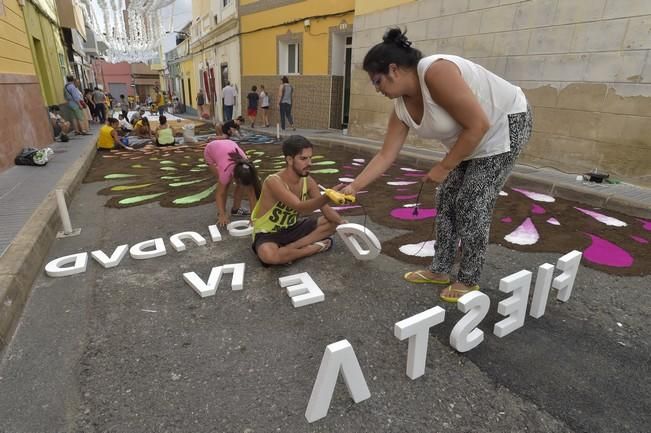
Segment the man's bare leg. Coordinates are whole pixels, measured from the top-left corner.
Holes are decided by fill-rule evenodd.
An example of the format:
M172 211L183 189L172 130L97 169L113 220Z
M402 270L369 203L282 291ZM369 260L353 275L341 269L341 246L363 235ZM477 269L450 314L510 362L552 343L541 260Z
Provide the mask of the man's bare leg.
M302 238L288 245L281 247L274 243L270 242L261 244L258 248L257 253L261 260L265 263L274 265L288 263L298 259L310 256L318 253L325 248L314 243L320 241L326 242L326 248L331 247L327 242L333 242L326 238L334 233L336 229L336 224L329 222L325 217L321 217L317 220L317 228Z
M232 210L236 210L240 208L243 196L243 190L242 186L238 183L235 188L233 195L233 203Z
M314 230L304 237L299 239L296 241L289 244L281 248L302 248L309 245L314 244L314 242L320 241L330 236L335 233L336 229L336 225L325 218L326 217L320 216L317 221L317 226Z

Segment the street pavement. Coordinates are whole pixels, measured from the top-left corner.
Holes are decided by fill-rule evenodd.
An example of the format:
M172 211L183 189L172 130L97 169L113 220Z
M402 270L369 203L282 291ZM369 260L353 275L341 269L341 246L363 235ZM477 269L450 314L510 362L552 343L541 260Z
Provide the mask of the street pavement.
M502 318L496 311L498 302L508 296L498 291L499 279L523 269L534 271L545 262L555 264L559 254L528 254L490 245L481 286L491 300L490 313L479 326L486 334L482 344L463 355L453 350L449 342L450 330L463 315L455 307L438 301L436 286L406 284L400 277L414 267L383 255L370 262L357 262L338 238L333 249L288 266L263 268L251 254L249 238L233 238L222 230L223 241L211 243L207 227L215 221L214 205L180 209L162 208L156 203L125 209L104 208L105 197L96 195L106 184L82 184L69 207L73 226L82 228L81 236L55 240L45 261L70 254L100 249L110 255L116 246L164 237L168 255L143 261L125 257L117 268L105 269L89 257L86 273L53 279L40 272L11 343L4 350L0 367L0 432L150 432L651 432L651 389L649 367L651 336L648 313L651 302L648 277L619 277L580 267L571 299L566 303L556 302L552 291L545 315L539 319L527 318L524 327L501 339L492 334L493 325ZM372 397L355 405L340 377L327 416L310 425L304 414L326 345L344 339L351 343L369 387ZM446 309L445 322L431 329L425 375L413 381L406 376L407 342L393 337L394 323L437 305ZM224 276L214 297L200 298L183 280L182 273L194 271L206 280L212 266L245 262L244 290L231 291L230 276ZM324 302L296 309L277 282L279 277L307 271L325 294ZM208 239L207 246L189 246L185 252L173 251L168 236L192 229ZM399 235L400 231L367 220L368 227L383 241ZM362 216L350 219L362 224Z

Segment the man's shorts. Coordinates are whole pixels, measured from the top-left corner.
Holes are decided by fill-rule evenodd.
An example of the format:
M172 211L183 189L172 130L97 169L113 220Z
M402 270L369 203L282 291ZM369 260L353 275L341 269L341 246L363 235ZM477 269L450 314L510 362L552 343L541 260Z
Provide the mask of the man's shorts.
M316 218L310 218L312 217L302 219L293 226L273 233L256 233L252 247L257 256L257 249L262 243L272 242L276 244L280 247L287 245L304 237L316 229L318 222Z
M78 120L84 120L85 116L82 110L76 102L72 102L74 103L69 103L68 105L71 111L73 117Z
M257 108L248 108L247 111L248 116L253 117L257 115Z

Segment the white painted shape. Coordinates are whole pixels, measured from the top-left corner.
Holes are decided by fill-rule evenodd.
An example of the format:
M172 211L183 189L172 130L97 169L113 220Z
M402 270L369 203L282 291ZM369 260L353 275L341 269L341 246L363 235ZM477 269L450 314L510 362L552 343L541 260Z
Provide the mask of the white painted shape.
M381 253L381 243L372 231L359 224L351 223L338 225L336 231L347 247L358 260L366 261L375 259ZM366 249L361 248L360 241L365 245Z
M45 267L46 274L51 277L63 277L85 272L87 267L88 255L87 251L62 257L50 261Z
M574 250L573 251L559 258L557 262L556 268L563 271L563 273L552 280L552 287L558 290L557 299L563 302L567 302L571 295L574 283L582 257L582 252Z
M217 242L222 240L222 237L217 225L211 225L207 228L209 228L209 233L213 242Z
M466 352L474 348L482 342L484 338L484 332L475 328L484 318L489 310L490 300L488 296L478 291L474 291L466 294L459 298L457 304L457 308L462 312L466 313L455 325L450 335L450 343L453 348L460 352Z
M445 310L438 306L420 313L396 323L394 327L394 334L398 339L403 340L409 337L407 364L407 368L406 372L407 376L413 380L423 375L424 376L429 334L429 329L434 326L444 321L445 315Z
M493 333L500 338L509 334L523 326L525 321L528 298L532 277L532 273L526 269L500 279L499 291L506 293L513 293L513 296L499 302L497 311L500 314L507 317L494 325Z
M132 258L135 259L140 260L153 258L165 255L166 254L166 250L164 242L162 238L158 238L154 239L141 242L132 246L129 251ZM150 251L145 249L153 247Z
M182 240L188 239L192 240L195 244L201 246L206 245L206 239L199 234L191 231L188 231L175 234L170 237L170 241L174 249L178 252L184 251L186 250L186 246Z
M506 196L510 195L508 193L504 191L500 191L499 194L499 196Z
M553 276L554 266L550 264L546 263L540 266L539 266L533 295L531 303L529 315L535 318L539 318L544 315Z
M237 264L228 264L221 266L212 268L207 282L205 282L194 272L183 273L183 278L186 283L202 297L214 296L223 275L229 273L233 274L231 285L232 290L243 290L243 279L245 268L245 263L239 263Z
M128 251L129 248L127 244L123 244L118 246L113 252L109 258L102 250L96 250L91 252L91 256L102 266L105 268L109 268L116 267L121 261Z
M279 278L280 287L287 288L287 293L291 300L294 307L296 308L315 303L322 302L325 298L324 294L308 273L304 272L305 273L296 274Z
M433 257L435 254L435 240L426 241L414 244L408 244L400 246L399 249L403 254L412 256L421 257Z
M253 231L253 228L248 220L240 220L229 223L227 226L228 234L234 237L242 237L251 235Z
M371 395L357 358L351 345L347 340L341 340L326 347L305 413L306 420L311 423L325 417L328 411L339 373L341 371L349 393L356 404L371 397Z

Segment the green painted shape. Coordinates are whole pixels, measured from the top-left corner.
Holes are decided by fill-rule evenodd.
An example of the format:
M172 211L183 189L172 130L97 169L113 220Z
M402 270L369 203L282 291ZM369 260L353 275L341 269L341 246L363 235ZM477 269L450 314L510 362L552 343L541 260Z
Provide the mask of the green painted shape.
M163 160L159 162L161 163L159 164L164 165L175 164L175 162L170 160Z
M205 162L204 158L199 158L198 161L203 162Z
M111 188L110 190L113 191L124 191L143 188L153 185L152 183L147 183L149 184L129 185L119 185Z
M313 155L311 159L322 159L325 157L322 155Z
M205 168L209 166L206 164L197 164L196 167L199 168Z
M200 172L207 171L203 168L194 168L189 171L193 172Z
M136 177L139 175L133 174L129 174L117 173L115 174L109 174L105 176L104 175L104 179L116 179L125 178Z
M153 158L149 158L149 160L156 161L160 160L159 158L151 157Z
M320 166L333 165L337 163L334 161L321 161L317 162L311 164L313 165Z
M214 185L209 188L196 194L188 196L178 198L172 201L175 204L190 204L195 203L201 200L210 196L216 189L216 185Z
M189 166L192 164L186 163L182 163L179 165L184 166Z
M206 180L209 178L204 178L202 179L190 181L178 182L174 183L170 183L169 186L174 187L176 187L188 185L198 183Z
M337 169L327 168L329 169L311 170L310 173L325 174L330 174L339 173L339 170Z
M120 200L118 203L124 205L133 204L152 199L160 196L167 193L168 192L161 192L163 193L159 193L147 195L131 197Z
M161 176L160 179L167 180L175 180L182 179L182 178L190 176L191 175L183 175L181 176Z
M185 159L189 159L192 157L189 155L185 155L184 157Z
M255 155L257 156L261 156L265 155L265 152L259 151L258 152L254 152Z
M261 159L257 159L253 161L254 164L262 162L262 161Z
M131 165L131 168L147 168L146 166L139 164L134 164L136 165Z
M163 166L165 167L160 167L161 170L170 171L177 171L178 169L174 167L173 167Z

